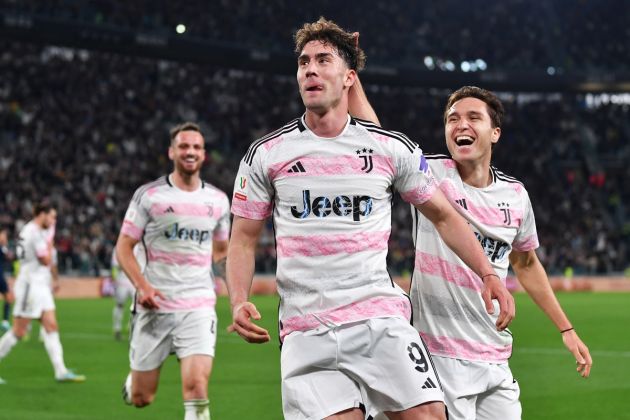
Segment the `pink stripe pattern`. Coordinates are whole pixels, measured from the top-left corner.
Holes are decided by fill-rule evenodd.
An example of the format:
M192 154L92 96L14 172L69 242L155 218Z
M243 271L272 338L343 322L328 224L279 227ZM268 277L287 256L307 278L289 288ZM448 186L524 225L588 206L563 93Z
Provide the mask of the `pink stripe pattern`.
M467 199L467 210L475 220L488 226L506 226L503 222L506 219L504 213L498 208L480 207L471 201ZM463 194L459 192L455 186L448 180L445 180L440 183L440 188L454 207L458 208L460 207L455 200L467 198ZM511 217L511 222L508 226L514 226L518 227L521 225L523 217L523 212L519 209L509 209Z
M418 204L422 204L431 199L435 192L436 188L435 182L432 178L426 185L406 192L401 192L401 197L407 202L414 205Z
M154 203L149 210L152 217L163 216L169 214L183 216L212 217L216 219L220 218L222 212L222 208L217 206L205 205L194 203Z
M529 251L538 248L539 244L539 240L538 239L537 234L533 234L520 241L516 241L512 244L514 251Z
M501 363L507 361L512 352L512 345L502 346L495 346L488 344L441 336L433 336L421 331L420 335L427 345L432 354L468 360L478 360Z
M267 202L245 201L236 199L232 201L231 212L235 215L246 218L251 219L257 220L261 220L265 219L271 215L272 204Z
M272 140L263 143L263 147L267 150L269 150L279 143L283 141L284 139L283 135Z
M136 240L140 240L143 236L144 230L138 227L132 222L128 220L124 220L123 225L121 229L121 233L130 237Z
M160 307L159 310L192 310L204 308L214 308L216 302L216 298L212 297L196 297L192 298L185 298L161 300L157 301Z
M365 160L356 155L345 155L347 156L327 157L305 157L297 158L287 161L275 163L269 167L268 172L269 179L272 181L280 177L340 175L355 174L366 174L364 167ZM383 175L390 177L395 176L395 168L391 158L387 156L377 155L370 155L373 168L369 173ZM292 167L298 161L303 165L305 172L296 171L288 172Z
M343 254L353 254L358 252L371 251L380 251L388 249L388 242L390 231L364 232L353 234L318 235L304 236L286 236L277 238L277 249L278 257L283 257L287 258L294 257L306 256L310 257Z
M408 321L411 316L411 308L409 300L404 297L376 297L329 310L322 312L292 317L281 321L280 339L283 340L285 336L296 331L307 331L326 324L340 325L346 323L354 322L366 319L381 317L402 317Z
M150 248L147 248L148 261L153 262L157 262L172 265L184 265L202 267L209 267L212 262L211 256L206 254L186 254L162 251Z
M458 286L463 287L477 291L481 291L483 286L481 279L473 271L469 269L436 256L425 252L417 251L415 258L415 269L423 273L439 277Z

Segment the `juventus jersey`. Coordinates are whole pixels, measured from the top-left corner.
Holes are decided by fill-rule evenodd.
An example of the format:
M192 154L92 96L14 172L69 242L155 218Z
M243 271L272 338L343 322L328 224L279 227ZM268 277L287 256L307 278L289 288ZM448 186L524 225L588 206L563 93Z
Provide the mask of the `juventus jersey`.
M488 315L480 294L483 285L482 281L443 241L432 223L412 207L416 251L414 272L412 278L411 295L414 312L413 324L419 331L433 355L476 361L495 362L504 362L511 356L512 338L510 331L497 332L495 324L500 309L495 301L495 315ZM445 155L428 155L427 160L440 188L451 203L468 222L495 271L504 283L507 275L511 250L528 251L539 247L533 211L527 191L520 182L491 167L492 184L484 188L476 188L463 183L454 161Z
M202 182L200 188L191 192L178 189L170 180L169 175L142 186L135 192L124 219L121 233L141 241L146 253L146 264L143 274L150 284L167 296L167 300L159 302L160 306L159 312L186 311L209 307L213 308L216 300L212 278L212 240L226 241L229 234L229 202L226 194L209 184ZM142 307L138 305L138 310L145 311Z
M399 191L404 199L413 204L420 204L432 198L436 185L420 148L403 134L382 129L374 124L349 117L341 134L334 138L321 138L308 129L303 116L252 144L241 162L232 200L232 213L245 218L261 220L273 215L277 254L277 283L281 300L279 310L281 339L293 331L302 331L381 316L402 316L410 319L410 305L407 297L391 280L386 267L386 258L391 227L391 203L394 190Z
M48 230L42 228L33 221L29 221L20 232L17 244L17 257L20 262L20 269L16 281L26 281L30 284L45 285L49 285L51 281L51 275L50 266L41 264L38 258L50 256L49 244L52 239Z

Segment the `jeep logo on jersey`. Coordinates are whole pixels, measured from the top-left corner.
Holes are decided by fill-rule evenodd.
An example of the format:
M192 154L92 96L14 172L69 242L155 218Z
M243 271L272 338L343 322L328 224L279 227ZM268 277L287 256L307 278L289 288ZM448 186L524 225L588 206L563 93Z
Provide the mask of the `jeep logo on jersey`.
M165 237L170 240L190 240L194 242L198 242L200 244L210 239L210 233L208 230L190 229L183 227L180 228L178 223L174 223L168 230L164 232Z
M310 190L303 190L303 202L300 211L297 206L291 206L291 212L294 217L301 219L308 217L311 213L317 217L326 217L333 213L338 216L347 216L352 215L353 221L359 221L362 216L368 216L372 211L373 205L373 201L371 197L363 195L363 196L356 195L352 196L340 195L331 199L327 197L315 197L311 203Z

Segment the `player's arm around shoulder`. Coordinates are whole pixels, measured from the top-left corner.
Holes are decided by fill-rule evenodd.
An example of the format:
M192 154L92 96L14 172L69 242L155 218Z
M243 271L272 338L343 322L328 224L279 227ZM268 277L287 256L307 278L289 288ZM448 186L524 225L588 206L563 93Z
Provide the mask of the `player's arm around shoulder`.
M496 324L498 330L505 330L515 316L515 304L513 298L490 264L474 234L466 221L455 209L440 190L436 189L431 198L422 204L416 206L420 212L434 224L441 237L450 249L457 254L459 258L477 274L483 280L483 288L481 294L488 313L492 314L494 311L492 299L498 299L500 311Z
M588 348L579 337L559 303L551 287L545 270L533 249L526 251L513 251L510 255L510 262L519 281L525 290L559 330L564 344L569 351L575 356L578 373L585 378L589 376L592 365L592 359Z
M227 257L227 283L234 322L228 328L228 332L237 332L242 338L251 343L261 343L268 342L270 338L268 331L252 322L251 318L258 320L261 316L254 304L248 301L255 268L255 254L257 242L264 226L265 220L250 219L234 215L231 238L228 246Z

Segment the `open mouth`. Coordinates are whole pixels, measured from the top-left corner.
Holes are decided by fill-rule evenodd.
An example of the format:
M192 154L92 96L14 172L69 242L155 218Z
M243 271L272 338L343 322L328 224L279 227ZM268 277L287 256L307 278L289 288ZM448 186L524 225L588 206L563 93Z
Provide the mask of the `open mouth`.
M468 136L458 136L455 140L456 145L459 146L468 146L473 144L474 143L474 139L472 137Z
M322 91L323 89L324 88L320 85L313 85L315 86L310 86L305 89L305 90L309 92L318 91Z

